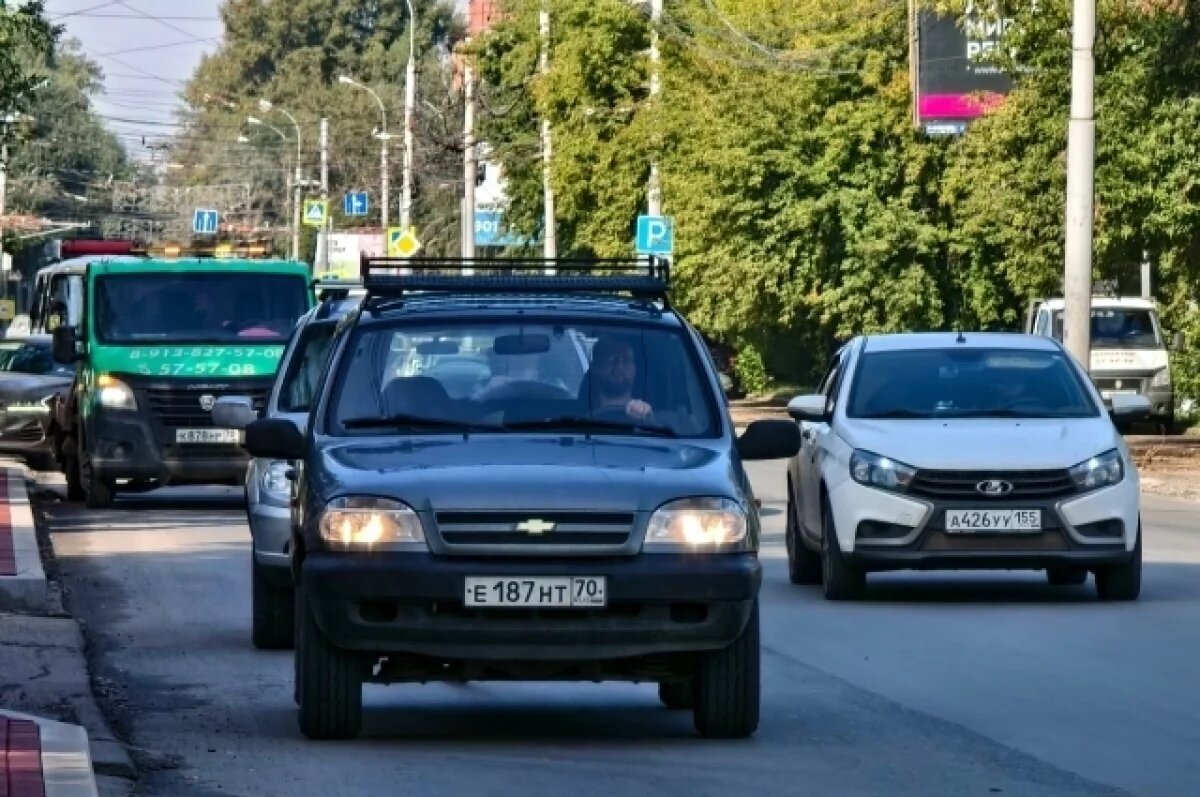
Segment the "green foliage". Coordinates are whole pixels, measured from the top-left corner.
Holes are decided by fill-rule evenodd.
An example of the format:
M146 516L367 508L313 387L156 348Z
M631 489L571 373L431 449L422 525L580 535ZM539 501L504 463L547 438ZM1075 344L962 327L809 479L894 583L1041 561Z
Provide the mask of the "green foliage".
M48 55L61 30L47 21L42 0L24 3L15 8L10 8L7 2L0 0L0 120L25 108L30 92L39 84L43 77L31 64L36 64L37 59Z

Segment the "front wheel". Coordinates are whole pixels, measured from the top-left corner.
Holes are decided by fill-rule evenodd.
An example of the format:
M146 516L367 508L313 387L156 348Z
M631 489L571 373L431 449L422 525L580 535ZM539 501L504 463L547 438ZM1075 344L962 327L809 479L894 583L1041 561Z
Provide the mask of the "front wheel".
M789 580L795 585L816 585L822 583L822 569L821 556L805 547L797 516L797 509L792 498L791 485L789 484L785 538L788 556Z
M281 588L273 583L262 566L256 562L251 554L252 578L252 642L257 649L289 649L294 644L295 618L294 591L290 585Z
M747 624L737 639L726 648L706 655L701 659L696 677L695 700L693 715L695 727L702 736L710 738L747 738L757 730L760 716L760 632L758 603L756 599Z
M825 599L834 601L859 600L864 596L866 584L866 572L846 561L841 550L831 509L827 504L823 512L822 567Z
M80 471L78 447L77 441L72 437L67 437L63 440L60 450L60 457L67 487L67 500L77 502L86 499L86 492L83 485Z
M1140 594L1142 567L1142 531L1139 525L1137 538L1130 561L1124 564L1099 568L1096 572L1096 587L1099 598L1104 601L1135 601Z
M115 500L115 483L107 481L96 476L90 454L81 443L78 449L77 458L80 479L85 495L85 503L87 507L95 509L102 509L111 507Z
M334 647L323 634L314 619L303 589L300 589L297 611L301 614L299 635L296 641L297 686L299 710L299 726L306 737L317 740L350 739L360 733L362 721L363 660L357 654Z

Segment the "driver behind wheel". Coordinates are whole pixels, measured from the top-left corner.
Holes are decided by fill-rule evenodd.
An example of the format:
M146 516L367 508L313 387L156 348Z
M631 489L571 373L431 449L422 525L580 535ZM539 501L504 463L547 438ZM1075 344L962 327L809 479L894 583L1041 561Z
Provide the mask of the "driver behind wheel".
M629 418L641 420L652 414L653 410L650 404L633 396L639 373L639 361L634 345L628 339L615 336L602 336L594 344L589 375L590 399L593 412L603 412L607 410L622 410Z

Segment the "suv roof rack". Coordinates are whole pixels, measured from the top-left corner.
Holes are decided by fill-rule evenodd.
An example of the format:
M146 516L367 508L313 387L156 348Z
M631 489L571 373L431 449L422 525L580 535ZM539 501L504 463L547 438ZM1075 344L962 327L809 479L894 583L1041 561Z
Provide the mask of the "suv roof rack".
M319 276L311 280L310 286L315 290L318 300L334 299L335 300L347 298L353 290L362 291L364 287L361 280L341 277L323 277Z
M370 302L375 299L397 299L412 293L473 294L629 294L638 299L662 302L669 307L670 268L668 260L652 256L646 260L635 258L507 258L496 259L452 257L400 258L370 257L364 254L360 259L362 282ZM462 274L464 268L471 268L476 273ZM402 269L410 273L397 273Z

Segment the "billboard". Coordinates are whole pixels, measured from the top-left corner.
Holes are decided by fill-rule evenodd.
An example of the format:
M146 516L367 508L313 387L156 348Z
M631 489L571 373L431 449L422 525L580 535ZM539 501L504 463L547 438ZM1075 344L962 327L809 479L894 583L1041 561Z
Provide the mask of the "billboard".
M1013 87L1011 78L988 60L988 55L1000 46L1013 21L995 4L982 5L972 0L968 0L962 17L943 16L927 10L919 13L917 113L919 125L929 134L950 135L963 133L969 123L997 105Z
M328 236L329 246L328 272L335 272L347 278L357 277L359 273L361 253L371 257L384 257L384 233L376 228L366 232L346 232L332 233Z

